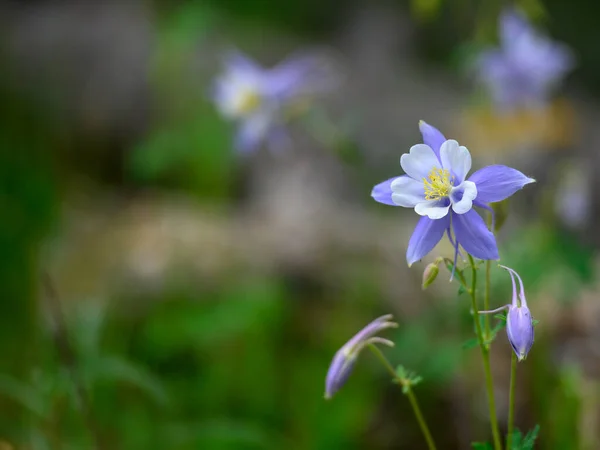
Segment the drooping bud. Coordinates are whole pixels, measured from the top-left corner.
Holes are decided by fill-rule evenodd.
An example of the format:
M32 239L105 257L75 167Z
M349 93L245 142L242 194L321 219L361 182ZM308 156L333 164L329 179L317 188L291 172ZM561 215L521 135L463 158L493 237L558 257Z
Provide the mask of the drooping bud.
M439 273L439 264L445 260L439 256L435 261L427 265L423 273L422 285L422 289L425 290L432 284L433 284L437 277Z
M360 352L368 345L378 343L390 346L394 345L392 341L375 336L379 332L388 328L394 328L398 326L396 323L391 321L393 315L385 315L376 319L370 323L360 331L339 350L335 354L327 373L325 389L325 398L329 399L345 384L353 369Z
M520 276L513 270L504 266L500 266L508 271L511 277L513 288L513 296L511 305L508 306L508 310L506 326L508 339L520 362L525 359L534 342L534 331L533 320L525 298L523 284ZM518 297L517 296L516 284L514 278L515 274L519 281L520 289Z

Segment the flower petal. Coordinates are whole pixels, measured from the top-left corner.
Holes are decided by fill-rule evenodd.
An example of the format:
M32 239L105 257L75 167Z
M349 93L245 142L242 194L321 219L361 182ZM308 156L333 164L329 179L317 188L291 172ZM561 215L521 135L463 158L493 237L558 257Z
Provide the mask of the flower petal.
M392 195L391 197L394 204L399 206L408 207L415 207L417 204L425 201L424 182L414 180L408 176L402 176L395 179L391 184Z
M451 203L448 198L444 198L446 199L430 200L419 203L415 206L415 212L422 216L427 216L431 219L436 220L440 219L446 216L448 213Z
M469 181L465 181L458 186L453 188L450 195L452 202L452 208L455 213L460 214L464 214L472 208L473 201L477 196L477 188L474 182Z
M412 146L408 154L402 154L400 161L401 166L408 176L418 181L420 181L428 176L429 172L435 167L439 167L440 163L432 148L424 144L419 144Z
M448 215L440 220L432 220L426 217L422 217L419 221L409 241L406 257L409 268L414 262L418 261L428 254L437 244L440 241L450 224L450 216Z
M268 131L271 123L271 118L265 114L258 114L260 115L255 115L241 122L235 139L235 148L242 153L247 153L255 151L260 146Z
M475 210L472 209L464 214L452 214L452 222L455 236L458 242L468 253L477 258L484 260L495 260L499 259L496 241L494 236L488 229L484 221L481 217Z
M477 185L477 200L482 203L489 203L501 201L510 196L528 184L536 181L526 176L518 170L502 165L493 165L481 169L476 172L468 179Z
M401 177L394 177L376 185L372 190L371 195L377 202L393 206L398 206L392 199L392 190L391 186L392 182Z
M465 177L471 168L471 157L467 148L463 146L459 146L458 142L454 140L447 140L442 145L440 149L440 155L443 168L451 171L453 175L457 178L456 182L458 184L462 183Z
M423 143L427 145L432 148L439 160L440 156L440 147L446 140L443 134L436 128L421 120L419 123L419 128L422 135Z

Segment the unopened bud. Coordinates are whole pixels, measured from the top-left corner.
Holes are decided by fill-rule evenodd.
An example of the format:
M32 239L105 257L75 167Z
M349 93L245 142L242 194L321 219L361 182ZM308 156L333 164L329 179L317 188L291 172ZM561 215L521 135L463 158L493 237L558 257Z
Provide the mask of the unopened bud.
M508 308L506 327L508 339L519 361L521 361L525 359L534 342L534 329L532 316L528 307L521 278L514 270L504 266L499 266L509 271L511 278L513 289L513 294L512 301ZM518 296L514 276L518 278L520 288Z
M330 366L326 377L325 398L329 399L344 385L351 373L355 365L357 359L362 350L369 344L383 344L389 346L394 346L393 342L376 336L380 331L390 328L395 328L398 326L392 319L392 315L386 315L378 318L371 322L360 331L351 339L335 354Z
M445 261L442 257L438 257L435 261L427 265L423 273L422 285L422 289L425 290L432 284L433 284L437 277L439 273L439 265Z
M519 361L521 361L525 359L534 342L534 329L532 317L528 307L526 306L514 307L511 305L508 310L506 326L508 339Z

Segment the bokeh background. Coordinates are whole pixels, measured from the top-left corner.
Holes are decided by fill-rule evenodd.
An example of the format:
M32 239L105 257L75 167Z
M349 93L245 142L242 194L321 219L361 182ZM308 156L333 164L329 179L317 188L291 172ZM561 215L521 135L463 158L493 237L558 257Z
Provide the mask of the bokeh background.
M406 399L369 354L364 356L344 389L329 402L323 399L325 373L334 352L371 319L392 312L400 326L388 335L397 344L388 357L424 377L416 392L441 449L462 449L490 437L479 353L467 345L473 334L468 302L443 271L434 287L421 291L422 269L437 255L451 256L449 244L441 244L427 260L407 269L404 250L417 218L412 211L376 204L369 196L372 185L399 173L398 156L420 140L417 123L422 118L470 149L478 167L494 161L516 167L539 180L514 197L500 239L502 262L521 272L534 318L539 320L534 348L518 369L517 426L524 431L540 425L539 449L600 449L600 310L597 220L600 216L600 107L600 68L598 6L590 0L524 0L519 3L535 24L574 50L578 65L550 105L532 115L495 115L464 67L477 50L497 41L497 17L506 3L495 0L362 0L96 1L3 1L0 10L0 447L19 449L419 449L425 446ZM268 67L298 49L310 49L332 58L341 75L340 87L323 98L307 122L293 128L294 151L279 156L264 150L243 158L232 149L232 127L218 115L207 94L212 79L221 69L221 54L234 46ZM502 333L491 350L500 427L506 428L510 349ZM497 307L510 301L509 276L497 269L493 270L493 304Z

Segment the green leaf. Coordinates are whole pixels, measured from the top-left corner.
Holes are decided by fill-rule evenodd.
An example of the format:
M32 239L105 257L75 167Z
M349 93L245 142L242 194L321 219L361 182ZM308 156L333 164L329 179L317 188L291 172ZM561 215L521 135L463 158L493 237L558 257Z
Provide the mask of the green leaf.
M459 296L465 293L466 291L466 289L462 283L461 283L459 287L458 293L458 297Z
M486 443L476 442L471 444L473 450L493 450L493 446L489 443L485 442Z
M535 441L538 435L540 427L537 425L523 437L522 433L517 429L514 430L512 439L511 450L534 450Z
M124 382L132 384L150 396L158 404L165 406L168 402L168 397L159 380L155 378L152 374L140 366L123 358L115 356L104 356L97 360L90 375L95 379L104 379L113 382Z
M9 398L16 402L28 410L40 417L46 417L47 409L43 400L33 387L9 375L0 374L0 394L5 397Z
M462 344L462 348L466 350L474 348L478 346L479 344L479 342L477 338L472 338L466 341Z
M534 448L535 440L536 440L539 433L540 426L536 425L533 429L529 431L523 440L522 446L521 449L524 450L531 450Z

